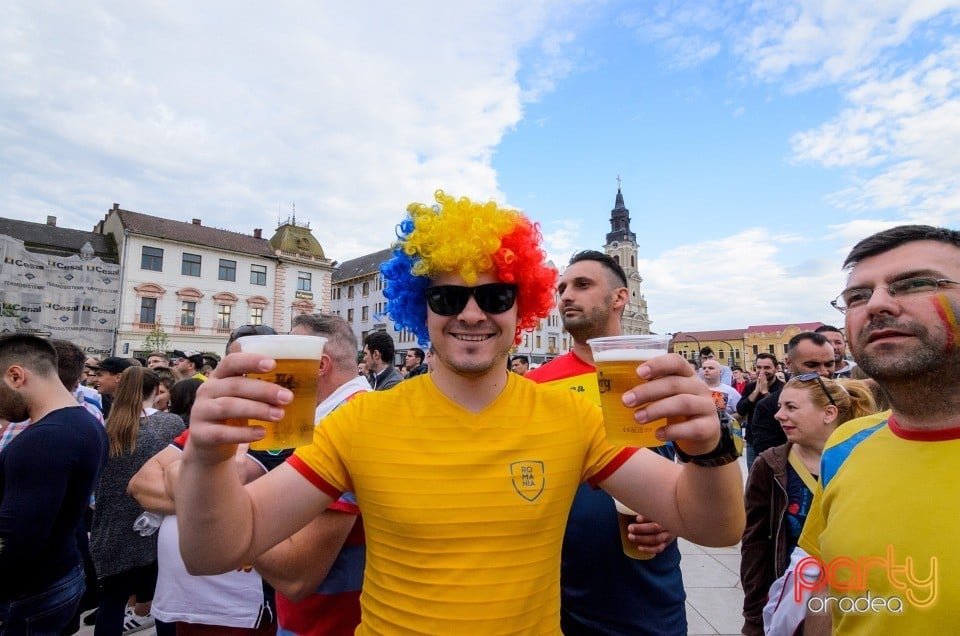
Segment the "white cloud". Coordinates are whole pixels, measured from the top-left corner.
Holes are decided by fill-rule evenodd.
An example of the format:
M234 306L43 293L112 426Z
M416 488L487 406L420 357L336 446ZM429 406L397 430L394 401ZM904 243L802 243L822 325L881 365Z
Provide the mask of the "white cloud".
M817 162L827 167L854 170L849 186L828 197L829 204L842 209L857 211L893 209L906 219L929 218L955 222L960 219L957 202L960 197L960 156L955 150L960 144L960 39L948 39L941 48L914 65L893 73L878 70L870 73L871 77L852 87L845 93L846 107L833 119L813 129L797 133L791 140L796 160Z
M840 2L829 0L809 0L789 2L767 0L755 2L750 8L748 28L735 47L737 53L751 62L757 76L766 79L779 79L791 72L796 73L799 88L824 83L843 83L870 67L890 49L904 44L913 37L923 37L916 32L921 25L938 15L960 7L958 0L876 0ZM955 14L945 19L956 19Z
M749 325L782 323L794 321L838 320L828 303L839 291L842 280L838 259L805 259L800 265L786 266L786 262L795 262L793 253L801 253L807 240L795 235L785 237L775 236L765 229L753 228L725 237L671 249L652 259L641 259L638 268L644 279L642 287L654 325L653 329L658 332L683 330L744 328ZM783 258L786 250L792 251L790 259Z
M546 1L524 3L492 2L474 5L441 2L268 5L218 2L198 4L101 2L93 7L25 2L11 6L0 30L0 166L0 203L9 215L36 221L54 213L74 227L91 227L115 201L132 210L179 219L201 217L206 224L245 231L265 225L268 233L279 204L285 217L296 200L299 218L309 219L326 250L341 260L384 245L408 202L429 200L437 187L476 197L502 198L490 158L505 132L521 120L524 91L517 78L520 52L529 50L540 70L535 88L541 94L569 69L562 52L574 37L550 25L562 8Z

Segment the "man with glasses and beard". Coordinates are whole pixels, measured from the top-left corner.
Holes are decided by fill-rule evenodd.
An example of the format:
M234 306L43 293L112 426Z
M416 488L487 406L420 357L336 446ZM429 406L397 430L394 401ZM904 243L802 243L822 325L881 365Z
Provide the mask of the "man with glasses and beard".
M648 450L615 448L606 441L600 409L575 392L551 390L507 371L509 348L548 314L554 300L556 273L546 262L538 227L517 211L436 192L437 205L412 204L399 228L392 259L381 267L390 316L397 326L436 348L434 371L384 392L372 392L335 410L317 427L312 445L299 448L287 463L245 488L230 463L234 445L262 437L261 429L226 424L232 418L277 419L292 396L286 390L242 374L272 369L274 361L262 355L241 353L227 356L198 394L176 493L184 559L193 574L218 572L243 565L308 523L344 491L354 491L363 519L368 554L361 597L363 616L357 633L560 633L560 550L569 508L580 483L587 480L681 536L710 545L735 544L744 526L741 475L732 438L723 428L708 390L679 355L660 356L638 367L638 385L624 394L624 403L641 422L663 417L677 418L660 432L685 454L690 463L676 464Z
M819 563L873 564L852 572L864 576L857 586L844 585L839 575L820 579L829 586L807 604L807 630L831 624L836 634L941 634L960 623L960 561L953 504L960 500L960 479L956 470L960 441L960 231L911 224L882 231L857 243L843 263L849 274L846 288L832 304L846 315L846 333L855 362L882 387L893 409L843 424L828 440L822 456L820 482L798 545ZM842 612L857 596L873 598L872 612ZM823 596L839 599L827 604Z

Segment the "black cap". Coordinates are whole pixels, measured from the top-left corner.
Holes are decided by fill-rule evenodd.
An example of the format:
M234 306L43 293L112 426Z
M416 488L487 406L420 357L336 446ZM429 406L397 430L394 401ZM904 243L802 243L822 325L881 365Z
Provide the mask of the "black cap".
M102 370L111 373L121 373L126 369L134 365L133 361L131 359L119 357L109 357L102 360L98 365L90 365L89 368L96 370Z

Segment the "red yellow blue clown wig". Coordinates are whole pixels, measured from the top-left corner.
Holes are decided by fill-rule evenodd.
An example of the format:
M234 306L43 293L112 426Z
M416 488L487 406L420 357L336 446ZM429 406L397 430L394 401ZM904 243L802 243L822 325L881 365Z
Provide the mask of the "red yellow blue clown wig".
M394 322L397 329L405 329L416 336L421 345L427 342L425 289L430 286L432 278L440 274L451 273L458 275L469 285L475 284L479 274L492 272L499 281L517 285L518 322L514 342L519 345L521 331L534 329L539 320L547 316L554 303L557 271L546 263L546 255L540 245L542 238L538 226L518 211L499 207L495 202L478 203L464 197L457 199L438 190L435 194L437 205L409 204L406 218L397 227L398 240L393 244L393 257L379 268L385 280L386 313Z

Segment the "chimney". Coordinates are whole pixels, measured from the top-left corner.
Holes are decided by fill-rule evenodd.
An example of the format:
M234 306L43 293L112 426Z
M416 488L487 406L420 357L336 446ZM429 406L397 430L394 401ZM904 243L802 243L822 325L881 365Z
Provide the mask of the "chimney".
M192 219L192 224L197 225L201 225L201 219L195 218Z
M253 231L253 237L257 239L261 239L262 237L262 228L255 228Z
M111 208L115 211L119 210L119 204L115 202L113 204L113 208Z
M57 223L57 218L56 216L48 215L47 218L47 225L49 226L53 226L55 227Z

